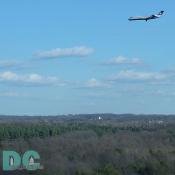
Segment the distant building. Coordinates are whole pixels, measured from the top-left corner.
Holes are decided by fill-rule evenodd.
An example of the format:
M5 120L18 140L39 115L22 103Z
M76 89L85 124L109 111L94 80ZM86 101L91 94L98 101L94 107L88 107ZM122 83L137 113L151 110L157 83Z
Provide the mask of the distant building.
M156 123L161 124L165 123L164 122L163 120L160 120Z
M102 117L100 115L98 119L101 120L102 120Z
M151 124L163 124L165 122L162 120L149 120L148 123Z

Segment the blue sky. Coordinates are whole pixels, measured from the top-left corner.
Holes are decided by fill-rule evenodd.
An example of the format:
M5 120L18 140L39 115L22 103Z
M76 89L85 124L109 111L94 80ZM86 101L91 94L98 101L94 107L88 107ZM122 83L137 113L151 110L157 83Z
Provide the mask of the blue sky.
M152 113L175 114L175 55L174 44L175 38L174 34L175 28L174 20L175 16L175 2L171 0L167 1L163 0L157 0L153 1L149 0L134 0L129 2L125 0L108 0L100 1L94 0L87 1L77 0L73 1L67 0L35 0L25 1L19 0L13 1L8 0L1 1L0 10L0 19L1 23L0 36L0 114L39 115L46 115L86 113ZM129 16L150 15L158 12L165 9L165 15L160 19L147 22L130 22L127 20Z

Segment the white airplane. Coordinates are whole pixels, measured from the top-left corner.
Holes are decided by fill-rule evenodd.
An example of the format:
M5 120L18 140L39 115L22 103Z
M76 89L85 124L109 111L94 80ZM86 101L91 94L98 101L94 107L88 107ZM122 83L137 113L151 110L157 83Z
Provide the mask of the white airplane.
M129 21L140 20L145 20L146 21L159 18L164 14L164 11L160 11L157 15L145 16L131 17L128 19Z

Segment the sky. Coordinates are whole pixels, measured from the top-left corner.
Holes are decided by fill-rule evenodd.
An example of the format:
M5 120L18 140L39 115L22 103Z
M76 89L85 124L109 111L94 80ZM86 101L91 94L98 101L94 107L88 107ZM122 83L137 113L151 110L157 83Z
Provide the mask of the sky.
M118 114L123 113L148 114L175 114L175 51L174 47L175 37L174 33L175 29L175 25L174 21L175 15L175 1L171 0L167 1L163 0L135 0L131 1L125 0L88 0L90 1L76 0L72 1L68 0L32 0L28 1L18 0L14 1L6 0L0 0L0 59L0 114L21 115L50 115L69 114L92 113L114 113ZM127 20L131 16L149 15L156 14L161 10L165 10L165 15L159 19L146 22L142 21L131 22Z

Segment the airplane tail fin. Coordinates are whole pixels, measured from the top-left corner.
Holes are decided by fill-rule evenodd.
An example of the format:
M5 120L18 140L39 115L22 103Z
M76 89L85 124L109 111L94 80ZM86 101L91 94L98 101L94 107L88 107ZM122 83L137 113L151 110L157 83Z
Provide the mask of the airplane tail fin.
M161 11L157 14L159 15L163 15L164 11Z

